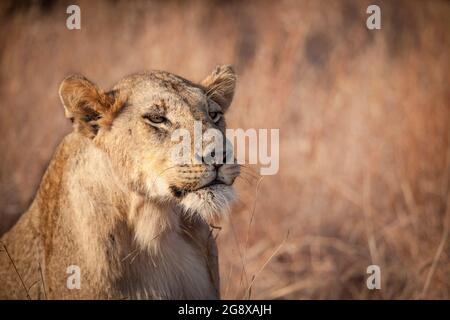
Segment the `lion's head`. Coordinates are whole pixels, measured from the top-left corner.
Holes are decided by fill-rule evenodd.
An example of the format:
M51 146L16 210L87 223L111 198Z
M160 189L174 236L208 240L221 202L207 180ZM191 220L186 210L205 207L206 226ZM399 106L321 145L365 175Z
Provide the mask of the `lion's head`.
M64 106L66 115L73 123L75 131L91 140L94 145L106 154L117 177L103 177L107 179L115 179L126 189L156 201L172 202L190 213L198 213L207 220L227 211L229 203L233 198L232 184L239 173L239 164L217 161L231 156L225 152L219 157L208 149L207 153L199 154L195 152L194 125L196 121L201 124L202 133L211 128L217 129L221 134L225 135L225 124L224 115L231 103L234 93L236 78L231 66L220 66L200 84L196 84L170 73L159 71L144 72L128 76L115 85L111 91L105 92L84 77L72 76L65 79L60 86L60 96ZM190 161L181 164L173 155L176 134L181 128L192 134ZM212 156L209 161L203 161L208 156Z

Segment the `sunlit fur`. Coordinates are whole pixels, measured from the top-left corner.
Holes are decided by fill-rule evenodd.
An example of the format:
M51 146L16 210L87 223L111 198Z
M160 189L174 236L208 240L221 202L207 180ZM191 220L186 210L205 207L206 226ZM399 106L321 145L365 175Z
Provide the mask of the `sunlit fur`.
M26 298L27 292L19 280L21 276L32 298L71 299L89 298L106 299L214 299L219 297L219 278L216 246L208 222L215 221L228 211L234 196L232 184L239 173L239 165L226 163L216 171L216 166L204 164L176 164L169 155L173 143L170 138L175 128L185 128L192 132L194 121L201 121L205 129L216 128L224 133L225 121L214 123L208 115L208 108L211 103L218 103L224 112L229 108L234 91L235 74L229 66L218 67L202 84L196 84L169 73L159 71L145 72L129 76L120 81L111 91L105 92L84 77L72 76L63 81L60 92L66 116L73 121L74 131L65 137L59 146L43 178L35 199L29 209L18 222L2 239L11 256L0 254L0 298ZM69 276L65 270L71 265L78 265L81 271L81 290L68 290L66 283ZM162 127L150 125L144 116L162 110L169 121ZM215 178L220 183L209 185Z

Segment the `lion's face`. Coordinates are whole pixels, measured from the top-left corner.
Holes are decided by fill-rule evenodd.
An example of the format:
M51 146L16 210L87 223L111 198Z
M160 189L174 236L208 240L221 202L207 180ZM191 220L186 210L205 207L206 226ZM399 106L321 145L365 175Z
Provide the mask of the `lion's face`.
M239 165L228 162L232 154L224 152L217 156L211 149L211 140L203 138L202 153L194 146L198 138L209 129L213 129L225 139L225 122L224 115L230 104L234 93L235 77L231 67L218 67L200 86L168 73L156 71L137 74L128 77L119 82L110 92L104 93L83 77L72 77L65 80L60 89L60 94L66 109L66 115L72 119L76 130L92 139L93 143L107 154L118 181L128 189L156 201L176 203L186 211L193 214L198 213L208 220L226 211L233 196L232 184L239 173ZM190 147L181 162L176 149L183 142ZM179 132L188 133L188 139L181 137Z

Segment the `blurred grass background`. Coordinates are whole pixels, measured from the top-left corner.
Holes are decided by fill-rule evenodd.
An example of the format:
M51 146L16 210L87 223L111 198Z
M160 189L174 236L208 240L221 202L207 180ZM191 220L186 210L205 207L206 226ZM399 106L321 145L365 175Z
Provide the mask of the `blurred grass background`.
M219 238L222 296L226 298L335 299L404 299L427 298L450 299L450 255L448 241L450 222L449 174L450 170L450 1L440 1L102 1L75 1L81 8L81 30L68 30L65 26L67 6L74 2L41 1L5 1L0 4L0 232L6 231L27 208L55 147L70 128L56 93L60 82L68 74L81 73L106 89L127 74L146 69L163 69L199 82L218 64L234 64L239 78L235 100L227 117L230 128L280 128L280 171L276 176L257 177L258 167L238 181L239 200L230 219L222 223ZM369 4L379 4L382 14L382 30L369 31L366 27L366 9ZM372 264L381 266L382 290L368 290L366 286L366 267Z

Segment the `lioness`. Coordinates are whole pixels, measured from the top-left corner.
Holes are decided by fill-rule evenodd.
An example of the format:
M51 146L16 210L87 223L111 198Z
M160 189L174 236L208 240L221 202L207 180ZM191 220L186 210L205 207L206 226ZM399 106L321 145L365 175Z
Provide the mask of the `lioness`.
M225 212L233 197L232 185L241 170L237 164L202 163L177 165L169 154L173 143L171 137L174 130L182 128L192 132L194 121L201 121L203 130L216 128L225 134L224 114L230 106L234 93L236 78L231 66L220 66L198 85L170 73L159 71L143 72L126 77L116 84L111 91L105 92L84 77L72 76L65 79L60 86L59 93L66 115L73 123L74 130L63 139L49 165L32 204L14 227L0 239L0 298L63 299L219 299L218 260L216 246L208 222Z

